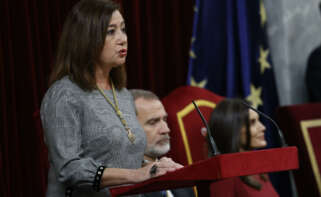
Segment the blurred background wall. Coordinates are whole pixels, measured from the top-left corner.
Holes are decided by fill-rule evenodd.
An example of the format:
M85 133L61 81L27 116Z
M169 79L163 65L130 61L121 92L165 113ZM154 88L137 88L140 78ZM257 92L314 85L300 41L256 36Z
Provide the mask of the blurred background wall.
M312 50L321 44L321 14L319 10L319 0L264 0L268 19L268 35L272 59L274 66L275 75L279 97L280 105L286 105L304 103L308 101L306 88L304 78L308 58Z

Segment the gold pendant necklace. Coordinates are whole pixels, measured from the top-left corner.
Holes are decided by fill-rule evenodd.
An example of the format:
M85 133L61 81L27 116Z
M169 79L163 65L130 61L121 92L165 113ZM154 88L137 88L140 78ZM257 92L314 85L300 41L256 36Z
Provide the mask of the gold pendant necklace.
M116 95L115 89L112 80L111 83L113 95L113 99L114 97L115 104L113 104L111 100L106 96L102 89L97 86L97 87L99 91L109 104L112 106L120 120L123 125L124 126L127 133L127 136L130 142L133 143L134 143L136 137L135 136L132 132L130 128L127 125L127 123L122 114L119 108L118 101Z

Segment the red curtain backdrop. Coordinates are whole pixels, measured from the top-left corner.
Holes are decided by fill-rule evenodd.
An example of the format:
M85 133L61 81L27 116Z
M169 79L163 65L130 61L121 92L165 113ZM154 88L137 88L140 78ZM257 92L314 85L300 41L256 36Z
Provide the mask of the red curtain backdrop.
M149 89L155 91L159 96L163 97L176 87L185 84L186 80L188 64L188 54L192 32L193 14L193 4L192 0L138 0L134 1L130 0L123 1L124 17L127 22L129 46L127 69L129 82L127 87L132 88L140 88Z
M0 121L0 194L5 197L45 196L46 174L44 170L44 163L47 159L43 153L41 134L37 129L32 114L39 109L42 98L48 87L47 81L62 25L66 15L70 9L78 0L0 0L0 19L1 23L0 40L0 108L1 112ZM128 88L142 88L152 90L162 97L177 87L185 84L188 64L188 54L191 37L193 18L193 8L194 0L118 0L122 5L127 26L129 45L129 49L127 61L128 83Z

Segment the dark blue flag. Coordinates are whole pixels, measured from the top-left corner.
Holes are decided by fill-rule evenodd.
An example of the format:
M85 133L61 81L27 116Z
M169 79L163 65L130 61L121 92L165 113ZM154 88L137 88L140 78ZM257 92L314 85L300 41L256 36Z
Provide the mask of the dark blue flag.
M217 94L228 97L239 97L244 98L252 103L254 107L273 117L277 106L279 105L273 70L265 32L266 26L266 13L262 0L196 0L192 42L190 53L189 69L187 82L189 85L202 87L210 90ZM282 197L291 195L288 183L288 177L285 175L272 175L272 182ZM269 121L265 119L261 119L266 128L266 138L268 142L268 147L276 147L280 146L277 131Z

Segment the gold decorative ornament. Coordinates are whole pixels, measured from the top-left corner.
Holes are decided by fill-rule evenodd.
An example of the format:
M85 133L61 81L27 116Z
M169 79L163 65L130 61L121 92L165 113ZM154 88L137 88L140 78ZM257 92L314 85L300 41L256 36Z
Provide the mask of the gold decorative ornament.
M97 87L99 91L109 104L112 106L120 120L123 125L124 126L127 133L127 136L130 142L133 144L136 138L136 137L132 132L130 128L129 128L125 119L124 118L122 113L119 108L118 101L116 95L116 93L113 82L111 81L110 81L111 83L113 96L115 104L108 98L102 89L97 86Z

